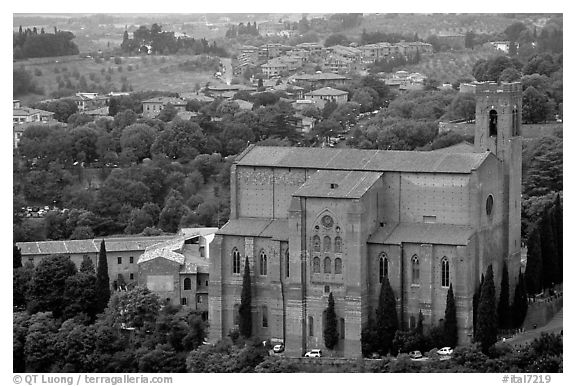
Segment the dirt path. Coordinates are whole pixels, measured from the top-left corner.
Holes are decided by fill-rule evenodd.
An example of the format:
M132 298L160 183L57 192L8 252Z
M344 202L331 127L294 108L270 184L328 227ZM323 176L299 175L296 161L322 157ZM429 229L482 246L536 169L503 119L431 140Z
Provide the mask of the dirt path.
M560 309L554 316L549 323L542 327L530 330L527 330L523 333L518 334L511 338L506 340L507 343L515 345L523 345L530 342L536 338L540 336L541 333L560 333L563 329L563 309Z

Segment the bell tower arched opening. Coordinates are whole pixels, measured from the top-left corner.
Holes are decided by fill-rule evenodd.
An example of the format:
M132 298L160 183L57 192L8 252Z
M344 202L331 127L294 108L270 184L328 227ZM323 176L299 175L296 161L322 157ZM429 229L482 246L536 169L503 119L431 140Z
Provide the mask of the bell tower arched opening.
M492 109L489 113L489 135L490 137L495 136L497 136L498 127L498 115L496 110Z

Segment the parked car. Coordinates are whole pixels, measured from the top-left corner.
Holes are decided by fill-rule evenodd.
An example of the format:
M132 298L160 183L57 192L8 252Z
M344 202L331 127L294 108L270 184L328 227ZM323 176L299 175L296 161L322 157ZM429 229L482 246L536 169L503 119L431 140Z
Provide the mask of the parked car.
M444 347L440 349L437 352L438 355L452 355L453 351L453 349L449 347Z
M278 344L274 346L273 347L273 352L276 353L280 353L284 351L284 345L282 344Z
M312 358L318 358L322 357L322 351L319 349L313 349L305 354L305 357Z
M422 355L420 351L416 350L417 351L412 351L409 353L409 357L412 359L418 359L422 358Z

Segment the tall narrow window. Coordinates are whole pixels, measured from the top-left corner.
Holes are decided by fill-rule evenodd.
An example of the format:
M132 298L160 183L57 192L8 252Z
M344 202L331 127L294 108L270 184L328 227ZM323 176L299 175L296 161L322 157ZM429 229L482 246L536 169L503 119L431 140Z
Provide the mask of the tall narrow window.
M380 256L379 263L379 282L382 283L384 278L388 276L388 261L387 257L384 254Z
M313 262L313 273L320 273L320 258L318 257L314 257Z
M342 253L342 241L341 237L337 236L335 239L334 248L335 252L338 253Z
M331 273L331 259L329 257L325 257L324 262L324 273Z
M498 115L496 111L497 110L491 110L489 113L489 135L492 136L496 136L497 134L497 127Z
M260 275L267 275L267 257L266 253L262 250L260 253Z
M339 320L340 330L339 338L341 339L345 339L345 322L344 318L340 318Z
M316 234L313 238L313 251L318 252L320 252L321 248L320 242L321 244L320 237L317 235Z
M285 267L286 277L289 277L290 275L290 265L289 254L289 250L286 250L285 257Z
M308 320L309 336L314 336L314 320L312 316L310 316L309 315Z
M518 136L518 111L516 106L514 106L512 113L512 136Z
M234 325L239 325L239 309L240 305L239 304L235 304L233 310L233 321Z
M335 261L335 266L334 273L337 274L342 274L342 262L341 258L336 258Z
M232 252L233 262L233 274L240 274L240 251L239 253L238 249L234 248Z
M184 290L191 290L191 279L189 278L185 278L184 281Z
M419 275L420 272L419 267L419 260L417 255L412 256L412 284L420 284L420 280Z
M449 264L448 260L445 256L441 261L441 272L442 276L441 279L441 283L442 287L449 287L450 279Z
M262 306L262 327L268 327L268 311L267 306Z
M332 251L331 250L331 240L329 236L325 236L323 240L323 251L328 252Z

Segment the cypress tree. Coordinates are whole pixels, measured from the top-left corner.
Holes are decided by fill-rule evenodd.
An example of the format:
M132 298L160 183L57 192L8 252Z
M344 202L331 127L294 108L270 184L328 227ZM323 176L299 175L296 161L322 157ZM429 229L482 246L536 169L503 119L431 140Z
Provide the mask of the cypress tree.
M563 221L562 204L560 198L560 194L558 193L555 200L554 204L553 209L554 230L557 250L557 276L555 282L558 283L563 283Z
M503 329L507 329L511 327L510 317L509 296L509 284L508 271L506 262L504 262L502 273L501 283L500 290L500 295L499 299L497 312L498 316L498 324L499 328Z
M252 324L251 289L251 282L249 262L248 258L246 258L245 263L241 296L241 303L239 309L239 326L241 335L246 338L250 338L252 334Z
M105 242L103 239L101 242L99 255L98 259L98 263L96 279L96 313L102 312L106 307L108 303L110 296L110 285L108 273L107 257L106 254Z
M444 341L446 346L452 347L456 347L458 339L457 330L456 308L452 285L451 283L447 293L446 304L444 322Z
M22 267L21 251L14 243L13 248L13 268L18 268Z
M542 284L543 288L551 288L555 284L555 280L558 276L558 256L551 215L551 208L547 208L543 213L543 216L539 224L541 243L542 269Z
M481 348L484 353L487 353L488 349L497 341L497 323L495 291L493 272L492 266L489 264L486 274L484 283L482 287L478 308L477 327L477 340L480 344Z
M514 297L512 305L512 315L513 319L512 322L514 328L520 328L524 321L527 311L528 307L528 303L526 290L524 276L520 270L517 282L515 289Z
M528 237L527 246L527 257L526 268L524 277L526 286L527 293L533 295L540 292L542 288L542 265L541 246L540 233L537 225L531 232Z
M331 350L337 345L339 336L337 329L337 316L336 318L334 299L331 291L328 298L328 306L326 310L326 325L324 331L324 342L326 347Z
M376 313L376 328L378 339L378 350L380 355L387 355L392 348L393 339L398 328L398 322L396 308L396 301L394 293L391 287L387 276L385 276L381 286L379 298L379 306Z
M476 342L476 324L477 320L478 304L479 302L481 289L484 281L484 273L483 275L482 273L480 282L473 296L473 323L474 339Z

